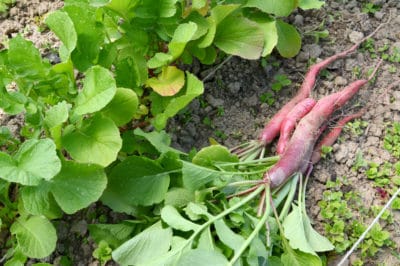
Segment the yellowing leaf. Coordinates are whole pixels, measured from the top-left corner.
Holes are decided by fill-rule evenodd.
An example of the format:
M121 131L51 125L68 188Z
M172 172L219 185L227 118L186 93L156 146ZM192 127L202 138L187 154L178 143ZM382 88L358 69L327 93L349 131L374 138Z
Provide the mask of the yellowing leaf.
M172 96L176 94L183 88L185 81L185 76L183 71L179 69L174 66L165 66L162 70L158 77L154 77L147 80L146 85L152 88L156 92L162 96Z

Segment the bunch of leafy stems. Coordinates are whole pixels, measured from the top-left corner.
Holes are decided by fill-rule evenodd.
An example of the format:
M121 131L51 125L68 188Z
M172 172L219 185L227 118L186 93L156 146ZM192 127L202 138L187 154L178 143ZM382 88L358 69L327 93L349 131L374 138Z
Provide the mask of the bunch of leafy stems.
M252 185L250 188L229 196L229 198L248 195L252 198L261 193L257 214L261 216L268 215L271 209L277 214L271 196L271 189L278 191L294 176L305 174L308 179L314 164L320 160L322 147L332 145L337 139L346 123L363 115L367 108L362 109L357 113L348 115L339 120L334 128L329 132L317 143L317 141L327 127L327 123L333 112L341 107L356 94L361 87L372 80L383 60L379 61L368 78L355 81L339 92L334 93L314 102L310 97L311 91L315 86L318 73L334 61L345 57L352 53L365 41L373 36L385 23L380 25L370 34L348 49L327 58L322 61L311 66L306 75L303 83L296 96L289 101L265 126L258 139L240 145L231 149L243 162L256 162L265 156L267 146L280 134L281 136L280 142L285 147L278 150L279 159L276 164L265 172L262 179L257 181L239 182L235 185ZM292 139L282 141L282 135L288 136L292 135ZM288 212L284 208L289 208L293 195L288 204L284 205L283 213ZM299 139L295 136L303 136L303 144ZM302 178L298 178L301 187ZM314 122L315 118L319 118L317 122ZM311 138L305 142L304 138ZM305 101L310 102L305 105Z

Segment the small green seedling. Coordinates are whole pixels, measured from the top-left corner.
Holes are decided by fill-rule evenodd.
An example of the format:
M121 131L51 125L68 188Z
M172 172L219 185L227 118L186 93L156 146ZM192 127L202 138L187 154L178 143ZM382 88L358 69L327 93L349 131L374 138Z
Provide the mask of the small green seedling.
M362 8L362 12L365 13L370 14L374 14L382 8L378 5L371 3L365 3Z
M263 93L260 97L260 101L263 103L265 103L269 105L270 106L272 106L276 101L275 96L273 92L265 92L267 93Z
M272 90L276 92L280 91L283 87L288 86L292 83L290 79L286 76L288 75L281 74L279 74L274 76L274 81L275 81L272 85Z

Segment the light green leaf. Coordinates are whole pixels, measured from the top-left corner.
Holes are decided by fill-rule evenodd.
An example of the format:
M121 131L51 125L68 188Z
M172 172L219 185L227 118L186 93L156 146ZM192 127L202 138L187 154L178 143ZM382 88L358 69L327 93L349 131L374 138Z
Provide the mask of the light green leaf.
M138 128L134 130L134 134L140 136L144 138L152 144L159 152L164 153L171 151L171 152L178 153L182 154L182 152L178 150L174 149L170 147L171 141L171 137L164 131L163 130L159 132L155 131L149 132L144 132L142 129Z
M239 56L246 59L257 59L260 57L263 50L264 42L264 36L263 32L260 28L256 23L245 18L241 16L229 16L221 21L217 27L217 29L214 42L217 47L226 53Z
M62 211L59 207L50 193L48 183L43 181L39 186L26 186L21 189L21 198L24 210L26 210L29 214L36 215L43 215L50 219L53 219L62 217Z
M44 121L46 125L49 129L56 127L67 121L69 115L68 113L71 106L71 105L67 103L64 101L62 101L48 109L45 113L45 116Z
M170 248L172 239L172 232L171 228L162 229L161 223L158 223L143 231L134 237L123 244L112 252L112 256L115 261L121 265L148 265L148 261L155 260L153 259L167 253Z
M161 217L164 222L165 222L171 227L178 230L187 232L188 231L195 231L201 226L199 225L194 223L182 217L179 213L173 206L167 205L161 210Z
M226 245L235 251L235 253L239 251L242 245L244 244L245 240L241 235L237 234L230 229L226 224L222 218L214 222L215 229L219 239Z
M97 115L87 120L84 120L80 129L75 129L74 131L68 132L63 136L62 143L65 148L71 156L72 158L81 163L98 164L105 167L116 160L118 153L122 146L122 140L120 137L119 130L111 119Z
M245 6L248 7L255 7L266 13L272 14L278 16L285 17L289 16L292 12L297 6L297 0L270 0L266 1L262 0L249 0Z
M302 9L304 10L313 9L318 9L322 7L325 3L324 1L314 0L299 0L298 6Z
M106 116L112 119L116 125L116 126L120 126L124 125L130 121L136 113L138 108L139 101L137 95L133 90L124 88L117 88L116 93L111 101L103 108L101 112Z
M69 56L76 46L77 42L77 34L75 30L74 25L71 19L68 14L62 11L58 10L48 15L45 22L61 41L65 47L62 49L66 49L67 53L67 57L62 58L62 62L68 60Z
M300 50L301 46L301 38L295 27L280 20L276 20L276 25L278 36L278 38L277 49L281 56L288 58L291 57L295 56Z
M149 206L153 204L161 202L164 198L169 186L170 179L169 176L161 166L154 161L144 157L130 156L112 169L109 178L109 183L105 192L106 193L111 193L117 195L121 201L125 202L131 205L138 205Z
M175 3L176 5L177 0L154 0L150 1L142 1L140 6L139 4L135 11L135 15L141 18L165 18L172 17L176 12L176 8Z
M171 188L173 189L169 190L165 196L165 205L171 205L178 208L186 206L189 202L194 201L195 197L194 198L194 193L184 188Z
M221 178L222 174L223 173L213 170L184 161L183 160L182 172L183 186L190 191L194 191L200 188L208 183L220 178Z
M314 230L308 217L304 212L302 216L303 218L303 223L304 229L308 242L315 252L324 252L332 250L335 248L329 240L325 237L320 234L315 230Z
M185 210L184 208L186 214L190 219L194 221L198 220L203 217L206 217L210 219L213 217L210 213L207 212L207 208L206 206L191 202L186 206Z
M318 256L309 254L310 253L305 253L300 251L291 249L291 248L284 245L284 252L281 257L282 264L285 266L306 266L304 265L311 266L322 266L322 262L320 258Z
M57 238L56 231L54 227L45 217L39 216L32 216L28 218L24 217L18 218L11 227L10 230L11 233L16 236L17 242L20 249L25 255L31 258L43 258L51 254L55 250Z
M216 250L216 249L213 237L211 233L210 227L206 227L208 228L204 229L199 237L197 248L199 249L212 251Z
M204 88L203 84L197 77L190 73L186 71L187 80L185 89L182 93L182 95L168 99L163 112L155 114L156 116L153 122L153 124L158 131L164 128L167 122L168 118L173 117L188 104L195 98L200 95L204 92ZM157 104L154 101L153 104Z
M185 76L183 71L174 66L165 66L160 74L156 77L151 78L147 80L146 85L150 87L161 96L172 96L178 93L183 87L185 83Z
M111 0L107 7L120 14L124 19L129 20L129 19L133 13L134 15L134 9L135 7L138 3L138 1L134 1L118 0Z
M262 242L260 238L254 238L251 243L249 249L248 255L246 259L249 265L257 265L261 264L259 262L263 265L267 264L268 261L268 265L272 265L277 266L281 264L273 264L271 261L271 256L269 256L267 249L263 242Z
M9 43L8 56L9 64L8 64L11 69L15 71L16 77L30 79L40 79L46 76L46 75L49 70L42 62L41 54L31 41L26 40L19 35L10 40Z
M114 96L116 92L116 84L114 79L110 71L100 66L94 66L86 72L85 78L83 82L83 88L81 92L77 95L76 102L75 113L79 115L96 112L100 110L110 102Z
M172 39L168 45L169 50L169 54L173 55L173 60L177 59L180 55L181 55L185 48L187 43L192 39L198 28L196 24L192 22L187 22L189 23L184 23L179 25L176 29L175 31Z
M278 42L278 35L276 26L276 22L275 20L267 19L256 19L256 21L259 26L262 30L264 34L264 46L262 54L263 58L264 57L270 54L277 44Z
M106 241L114 250L123 243L129 239L132 233L135 228L135 226L124 224L89 224L88 227L91 236L97 244L102 241Z
M214 168L215 163L218 162L237 162L239 161L236 155L231 154L227 148L221 145L212 145L207 147L203 148L193 157L192 161L194 164L210 168Z
M224 266L229 265L228 260L220 253L216 251L205 250L199 249L193 249L195 250L191 250L183 255L176 265L181 266L202 266L207 265L220 266Z
M56 153L56 148L54 142L49 139L40 139L42 140L31 139L23 143L14 158L7 154L0 151L0 172L1 178L10 182L15 182L24 185L34 186L39 184L42 179L49 180L55 176L61 170L61 163Z
M163 53L157 53L147 62L147 66L150 68L156 68L167 65L173 61L173 56L169 54Z
M63 161L61 172L52 180L50 189L55 199L65 213L70 214L74 213L88 206L99 199L105 188L107 183L107 179L105 174L103 168L97 165L81 164L70 161Z

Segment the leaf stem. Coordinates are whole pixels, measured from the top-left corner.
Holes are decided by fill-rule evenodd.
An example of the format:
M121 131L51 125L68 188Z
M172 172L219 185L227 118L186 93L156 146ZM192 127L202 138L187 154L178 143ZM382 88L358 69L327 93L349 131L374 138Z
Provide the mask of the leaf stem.
M229 261L228 266L232 266L236 262L258 234L266 222L268 218L271 206L270 188L268 184L267 184L263 187L265 195L265 206L266 210L254 229L249 236L245 241L235 253L234 257Z

